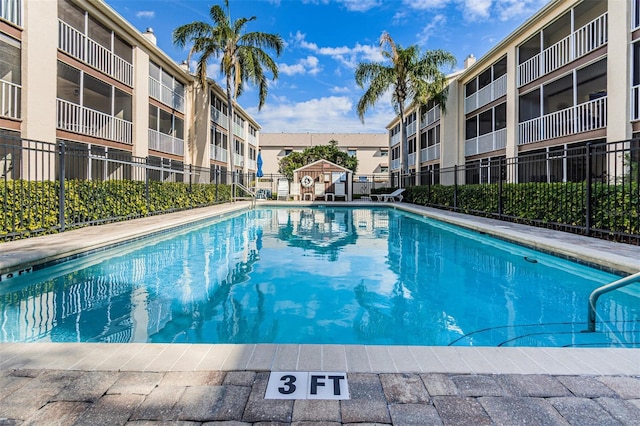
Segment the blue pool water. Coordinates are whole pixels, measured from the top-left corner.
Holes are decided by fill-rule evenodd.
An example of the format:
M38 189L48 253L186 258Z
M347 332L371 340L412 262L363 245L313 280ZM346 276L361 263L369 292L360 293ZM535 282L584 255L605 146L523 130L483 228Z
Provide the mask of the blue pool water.
M285 209L257 209L166 233L69 261L2 283L0 290L0 341L256 343L293 343L426 345L559 346L640 346L640 295L629 290L610 293L600 298L598 332L585 334L587 298L592 289L620 277L466 230L390 208L297 208Z

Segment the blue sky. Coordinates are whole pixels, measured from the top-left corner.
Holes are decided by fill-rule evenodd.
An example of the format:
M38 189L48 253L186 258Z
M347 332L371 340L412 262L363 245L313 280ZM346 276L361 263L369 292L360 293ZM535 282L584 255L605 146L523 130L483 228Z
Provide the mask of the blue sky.
M342 133L385 133L385 127L395 116L388 96L381 99L375 108L368 111L363 124L357 116L356 106L364 91L354 83L354 69L359 62L382 61L378 41L383 31L387 31L396 43L404 47L416 44L422 49L445 49L455 56L458 63L455 69L442 71L446 73L462 68L464 60L469 54L481 57L545 4L546 0L230 0L232 20L254 16L256 20L247 24L246 30L280 34L286 44L280 57L274 57L279 66L279 79L270 83L266 104L258 112L256 90L250 86L237 102L257 120L265 133L295 132ZM178 26L195 21L210 21L208 15L211 5L223 2L211 0L106 0L108 4L142 32L148 27L154 28L158 46L177 62L187 59L188 49L179 49L172 44L171 33ZM218 64L214 63L209 66L210 77L222 84L223 80L218 73Z

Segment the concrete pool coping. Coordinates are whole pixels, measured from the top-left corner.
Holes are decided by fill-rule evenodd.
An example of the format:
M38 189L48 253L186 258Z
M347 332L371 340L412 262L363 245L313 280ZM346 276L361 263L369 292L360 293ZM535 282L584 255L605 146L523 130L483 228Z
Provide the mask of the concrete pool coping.
M384 346L338 345L183 345L179 344L1 343L0 348L0 369L54 369L122 371L195 371L203 370L308 371L343 371L355 373L375 372L408 373L525 374L586 375L640 375L640 349L606 348L528 348ZM87 250L97 250L157 232L171 229L248 208L249 202L238 202L74 230L63 233L4 243L0 244L0 270L2 274L77 256ZM401 203L388 203L388 207L399 208L537 248L608 269L631 273L640 271L640 247L606 241L550 230L464 215ZM268 202L263 205L294 206L327 205L345 206L344 202ZM381 206L374 202L353 202L349 206Z

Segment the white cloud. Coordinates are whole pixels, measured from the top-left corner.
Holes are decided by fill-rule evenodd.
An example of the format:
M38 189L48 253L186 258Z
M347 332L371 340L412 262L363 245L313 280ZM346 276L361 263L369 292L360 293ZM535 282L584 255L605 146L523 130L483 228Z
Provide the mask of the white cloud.
M365 12L379 6L383 3L379 0L339 0L344 6L347 10L357 12Z
M498 18L502 21L508 21L512 19L530 16L543 6L548 0L499 0L495 5Z
M151 19L155 17L155 11L138 11L137 13L136 11L135 17L138 18Z
M482 19L486 19L490 17L490 9L492 5L493 1L491 0L464 0L462 3L462 12L465 20L472 21L476 21Z
M429 10L441 8L445 7L451 0L403 0L403 5L416 10Z
M278 64L278 68L280 73L284 74L289 76L299 74L304 74L317 75L321 71L321 67L319 67L319 60L314 56L307 56L306 58L300 59L297 63L292 65L284 64Z
M292 38L292 43L297 46L309 50L318 55L328 56L349 68L354 69L359 62L368 62L373 61L375 62L384 61L378 46L367 45L363 45L359 43L352 47L345 46L333 47L318 47L317 44L306 41L306 35L298 32Z
M351 93L352 90L348 87L343 87L335 86L330 88L330 92L336 94L346 94Z
M334 132L339 133L377 133L384 132L386 124L394 117L390 104L381 100L378 108L371 110L365 118L365 124L361 123L356 114L354 101L345 96L331 96L307 100L302 102L282 102L278 104L267 102L260 112L255 108L248 108L247 111L261 124L262 132L269 133L315 132L322 133Z
M433 18L431 22L426 25L421 31L421 32L417 34L418 40L420 45L425 45L431 35L435 33L439 29L445 26L447 20L446 16L442 14L438 14Z

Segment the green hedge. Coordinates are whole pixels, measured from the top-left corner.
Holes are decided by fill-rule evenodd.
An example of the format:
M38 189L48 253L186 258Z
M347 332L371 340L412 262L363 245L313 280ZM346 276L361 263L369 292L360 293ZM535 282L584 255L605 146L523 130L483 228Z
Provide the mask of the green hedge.
M586 227L586 183L527 183L523 184L502 184L502 215L527 222L547 224L551 223L582 227ZM591 187L592 192L591 217L591 228L606 231L627 233L633 235L640 235L640 221L638 217L640 210L640 190L637 183L621 185L612 185L605 183L594 183ZM410 187L406 189L405 200L414 204L454 209L454 199L457 189L457 206L456 211L468 214L495 216L499 213L500 189L499 184L484 184L480 185L469 185L451 186L437 185Z
M210 205L230 201L230 187L226 185L217 185L217 199L215 184L193 184L166 182L149 182L149 202L144 182L123 180L117 181L101 181L71 180L65 182L65 228L72 228L92 223L121 220L154 214ZM59 182L53 181L37 182L20 180L0 181L0 200L5 208L0 209L0 239L24 237L33 234L54 233L59 231Z

